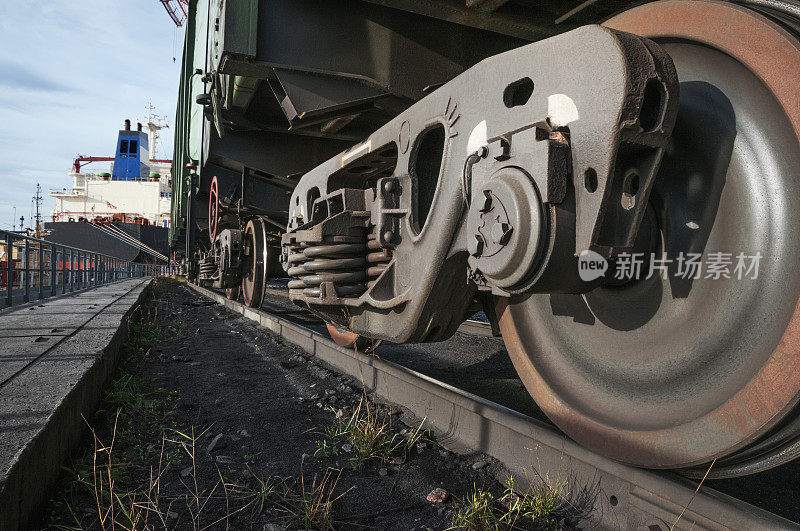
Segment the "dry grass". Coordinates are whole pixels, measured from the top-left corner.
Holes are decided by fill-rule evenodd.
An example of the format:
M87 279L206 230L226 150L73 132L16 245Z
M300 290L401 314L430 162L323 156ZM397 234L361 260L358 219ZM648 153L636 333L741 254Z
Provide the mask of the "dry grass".
M290 498L296 508L296 512L290 522L304 529L312 529L329 530L334 528L333 514L334 502L346 494L349 490L338 495L334 495L342 471L337 469L335 478L333 475L334 469L328 468L320 479L316 474L309 485L302 473L301 475L299 492L294 497Z
M149 483L146 488L140 491L127 491L119 488L118 472L125 465L117 460L114 453L117 430L116 420L110 443L106 444L100 439L94 429L89 426L93 437L94 447L91 471L91 490L95 501L96 521L102 529L121 529L125 530L167 528L167 511L160 510L161 477L166 470L163 465L164 445L162 441L161 457L157 470L150 469ZM79 528L83 527L82 522L75 517Z
M82 481L83 487L90 493L93 504L93 516L88 520L67 503L67 507L75 525L56 525L57 528L75 530L93 528L132 531L168 530L178 528L190 528L196 531L231 527L231 518L241 513L252 525L267 520L302 529L330 530L334 528L334 503L350 491L336 492L341 471L328 468L321 476L315 475L309 479L301 472L299 479L270 477L262 481L250 468L256 487L226 481L220 470L216 468L218 479L212 484L202 485L198 471L198 442L204 433L196 433L193 427L185 433L174 429L171 437L162 437L158 464L150 467L149 480L143 489L128 488L119 475L129 465L116 454L117 426L116 422L109 442L105 444L90 425L94 446L89 474ZM171 469L171 463L165 463L165 456L171 447L179 448L189 460L190 472L185 478L181 478L183 492L164 494L164 477ZM207 518L206 513L210 503L224 501L225 508L224 515L215 519ZM188 522L178 520L178 510L189 514Z
M321 476L315 475L309 480L301 470L299 481L292 478L269 477L262 479L253 473L255 487L233 483L221 482L225 491L227 508L230 515L249 510L250 522L266 520L292 528L306 529L329 530L334 528L335 502L350 491L336 493L341 470L328 468Z

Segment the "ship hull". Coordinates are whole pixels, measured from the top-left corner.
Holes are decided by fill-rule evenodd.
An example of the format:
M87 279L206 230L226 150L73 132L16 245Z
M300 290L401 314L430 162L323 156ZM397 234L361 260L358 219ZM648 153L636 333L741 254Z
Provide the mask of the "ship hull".
M123 238L114 236L89 223L83 222L45 222L45 230L48 234L45 239L56 243L110 256L124 261L135 262L151 262L158 261L155 256L135 246L125 242ZM113 223L113 227L122 231L135 240L163 255L168 256L168 229L163 227L130 223Z

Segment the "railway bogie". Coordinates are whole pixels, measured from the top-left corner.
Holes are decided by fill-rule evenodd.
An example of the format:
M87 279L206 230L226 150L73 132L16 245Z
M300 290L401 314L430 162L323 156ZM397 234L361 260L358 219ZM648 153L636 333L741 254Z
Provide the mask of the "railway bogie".
M800 190L800 83L800 49L797 32L800 10L781 2L734 3L696 0L667 0L630 7L618 2L572 10L559 17L524 2L469 2L455 16L451 2L431 1L423 13L407 2L376 1L193 2L188 24L175 146L172 245L188 277L259 308L268 278L289 276L289 298L325 319L337 344L371 350L380 342L444 341L479 307L501 333L520 378L544 412L566 433L595 452L638 466L679 469L690 476L717 459L712 477L740 475L773 467L800 454L800 339L795 334L800 284L796 205ZM687 275L689 256L703 268Z

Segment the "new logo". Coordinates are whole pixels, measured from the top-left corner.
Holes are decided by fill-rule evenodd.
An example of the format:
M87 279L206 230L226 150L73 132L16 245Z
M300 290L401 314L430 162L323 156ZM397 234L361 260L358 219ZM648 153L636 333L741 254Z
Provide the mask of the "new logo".
M608 269L608 264L607 260L597 253L590 250L585 250L580 253L578 260L579 275L582 280L586 282L592 281L603 276Z

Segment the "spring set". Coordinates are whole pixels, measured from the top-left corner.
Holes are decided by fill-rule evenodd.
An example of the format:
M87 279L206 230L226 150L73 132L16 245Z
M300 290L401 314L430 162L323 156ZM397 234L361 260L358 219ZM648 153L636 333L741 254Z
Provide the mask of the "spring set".
M201 260L199 264L199 273L202 278L210 278L216 273L217 269L217 263L215 257L211 255L209 255Z
M391 251L381 248L375 237L371 237L365 242L338 242L310 245L304 244L293 250L288 259L288 274L295 279L288 283L289 290L302 289L302 294L313 299L321 297L320 285L324 282L332 282L338 297L356 297L361 295L373 284L375 279L385 270L391 258Z

